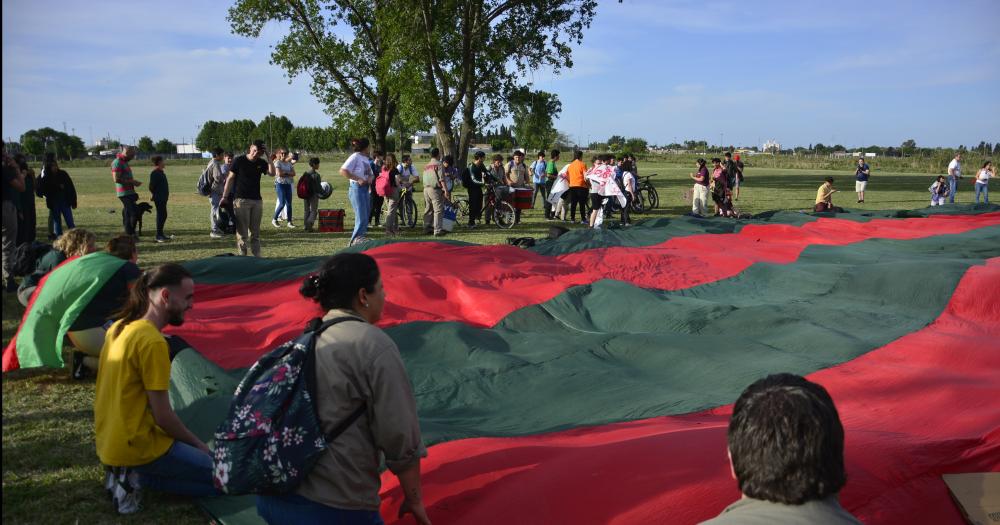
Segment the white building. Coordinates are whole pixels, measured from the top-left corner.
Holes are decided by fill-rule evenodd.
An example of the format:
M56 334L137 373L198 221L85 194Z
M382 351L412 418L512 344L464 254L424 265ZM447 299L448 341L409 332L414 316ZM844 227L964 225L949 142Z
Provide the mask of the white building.
M765 142L761 147L761 151L765 152L769 152L776 153L781 151L781 144L776 142L772 139Z
M437 137L435 133L427 132L419 132L411 137L412 142L411 151L414 153L429 153L432 148L436 147Z
M196 155L202 152L193 144L176 144L176 150L177 154L188 155Z

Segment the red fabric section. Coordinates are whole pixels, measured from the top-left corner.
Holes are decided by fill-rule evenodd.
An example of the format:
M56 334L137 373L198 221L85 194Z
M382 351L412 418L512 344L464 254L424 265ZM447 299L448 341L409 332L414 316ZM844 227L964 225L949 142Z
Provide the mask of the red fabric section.
M380 326L385 327L415 321L458 321L481 327L492 326L517 309L549 300L568 288L611 278L647 288L669 290L690 287L731 277L758 262L791 263L810 245L842 245L876 238L905 240L944 234L956 234L1000 223L1000 212L971 216L942 216L907 219L881 219L863 223L841 219L823 218L800 227L781 225L748 226L737 234L706 234L674 238L654 246L595 249L551 258L511 246L457 246L434 243L403 243L387 245L367 252L378 260L388 298ZM247 367L266 351L298 335L310 319L322 313L319 307L298 295L299 279L279 282L196 286L196 304L183 327L166 330L183 337L213 362L227 368Z
M8 344L3 350L2 357L2 371L6 372L18 369L20 367L16 350L17 334L27 318L34 305L39 292L46 283L51 271L41 278L35 290L32 294L22 316L22 320L17 331ZM54 268L53 271L67 263L78 258L80 256L74 256L65 260Z
M960 525L964 522L940 476L946 473L1000 471L1000 344L1000 261L999 257L968 271L942 315L931 325L850 362L808 376L827 388L836 402L845 428L848 484L841 494L842 504L866 524L927 523ZM661 418L529 437L468 439L435 445L422 465L424 499L434 523L557 523L596 524L695 523L714 516L740 496L726 459L726 432L731 406L696 414ZM402 499L396 478L387 472L384 476L382 516L395 518Z

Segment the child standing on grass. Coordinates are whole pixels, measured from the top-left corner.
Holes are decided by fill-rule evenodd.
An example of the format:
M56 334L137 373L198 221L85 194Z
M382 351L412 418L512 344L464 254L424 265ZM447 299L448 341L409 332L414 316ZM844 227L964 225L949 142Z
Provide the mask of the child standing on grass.
M155 169L150 173L149 185L149 189L152 195L151 198L155 206L156 216L156 242L161 243L169 241L171 237L164 235L164 227L167 217L167 203L169 195L169 188L167 178L164 171L165 162L162 156L155 156L151 158Z
M309 160L310 169L301 176L307 180L307 186L309 189L308 195L304 200L304 223L306 232L313 232L313 226L318 216L318 202L321 191L321 176L318 171L320 164L320 158L314 157Z
M991 161L986 161L981 169L978 173L974 184L976 204L978 205L980 201L980 195L984 196L984 202L987 206L989 204L988 195L988 183L990 178L996 177L996 168L993 166Z

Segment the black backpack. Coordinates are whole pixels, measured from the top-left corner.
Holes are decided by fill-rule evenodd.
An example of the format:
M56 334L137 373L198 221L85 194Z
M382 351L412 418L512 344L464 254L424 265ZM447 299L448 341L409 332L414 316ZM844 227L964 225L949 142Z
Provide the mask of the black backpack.
M12 266L12 273L16 276L26 276L32 274L36 269L38 260L52 249L52 245L38 242L26 242L17 246L14 253L14 262Z
M197 183L197 190L200 195L205 196L211 196L212 184L211 172L212 164L209 164L202 172Z
M282 345L260 358L247 372L235 390L228 414L215 432L214 470L213 475L214 485L227 494L283 494L293 491L305 478L333 440L354 423L367 410L364 403L329 434L324 433L316 407L316 380L315 349L316 339L326 328L344 321L358 321L352 317L341 317L324 322L318 318L309 323L302 335Z
M471 164L462 170L461 175L461 182L462 186L466 189L470 189L473 185L471 173Z

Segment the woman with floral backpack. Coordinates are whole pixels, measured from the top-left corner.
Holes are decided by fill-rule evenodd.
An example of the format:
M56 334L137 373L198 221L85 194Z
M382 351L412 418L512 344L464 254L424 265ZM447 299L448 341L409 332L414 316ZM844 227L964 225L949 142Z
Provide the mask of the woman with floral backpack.
M360 253L341 253L327 260L318 273L306 278L300 290L302 295L315 301L326 311L322 321L344 318L348 320L329 327L318 336L315 347L316 407L323 430L329 434L362 407L359 417L337 435L296 490L285 495L258 495L257 512L269 523L383 523L379 515L380 499L379 457L383 456L386 467L398 477L404 498L399 515L412 513L419 524L430 525L422 499L419 464L426 453L421 437L412 388L396 344L375 323L380 320L385 301L385 293L377 264L371 256Z

